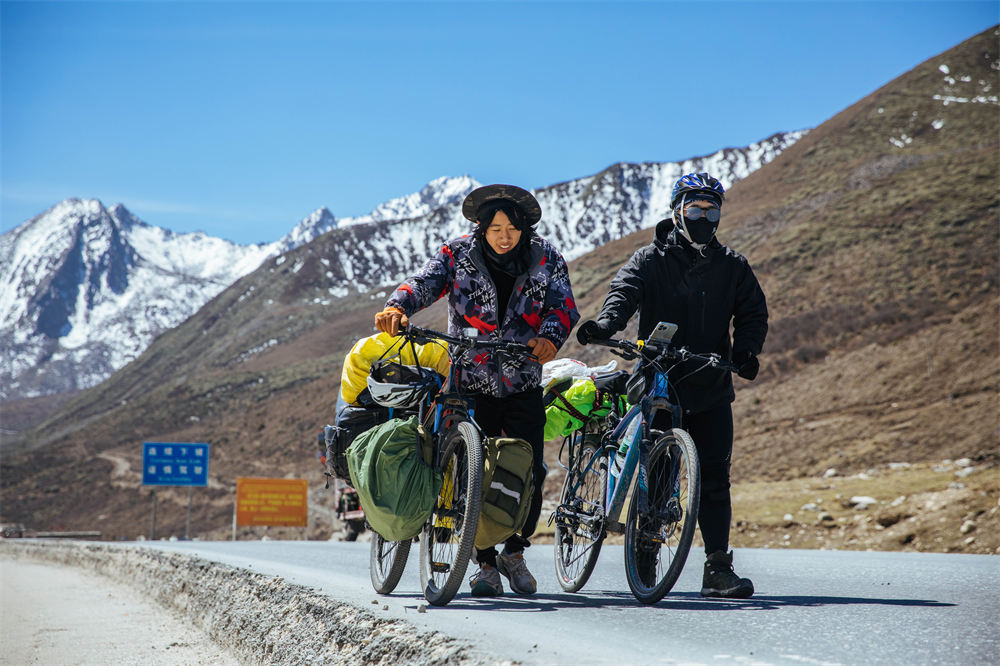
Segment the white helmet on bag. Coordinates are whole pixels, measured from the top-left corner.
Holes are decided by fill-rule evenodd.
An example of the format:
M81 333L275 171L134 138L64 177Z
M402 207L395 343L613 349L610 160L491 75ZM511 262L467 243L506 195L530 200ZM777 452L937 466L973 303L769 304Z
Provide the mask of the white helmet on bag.
M403 365L394 361L378 361L372 365L367 381L367 386L373 400L380 405L387 407L404 408L415 408L433 387L440 384L437 373L427 368L417 368Z

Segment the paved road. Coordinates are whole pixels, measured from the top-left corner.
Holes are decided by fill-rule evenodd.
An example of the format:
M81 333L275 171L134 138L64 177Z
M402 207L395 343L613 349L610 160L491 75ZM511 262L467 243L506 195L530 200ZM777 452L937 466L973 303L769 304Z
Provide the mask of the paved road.
M539 583L539 593L530 599L509 595L491 600L469 598L466 587L447 607L415 612L422 605L415 547L396 593L383 598L372 592L368 571L368 544L327 542L145 542L142 546L187 552L316 588L333 597L452 636L471 639L499 657L530 663L655 663L824 664L983 664L1000 662L1000 604L997 600L1000 557L934 554L771 550L739 550L736 555L737 571L754 579L758 594L746 601L710 601L700 597L700 562L693 555L674 590L655 607L644 606L633 600L624 577L622 547L606 546L591 580L580 594L564 594L554 578L551 546L535 545L526 551L527 560Z

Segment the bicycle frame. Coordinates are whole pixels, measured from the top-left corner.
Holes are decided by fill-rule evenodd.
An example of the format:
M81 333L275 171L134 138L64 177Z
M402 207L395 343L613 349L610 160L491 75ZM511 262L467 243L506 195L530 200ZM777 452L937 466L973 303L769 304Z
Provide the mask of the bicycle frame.
M569 445L568 474L554 518L556 522L555 568L560 586L569 593L579 591L592 574L607 533L624 533L626 576L631 591L641 603L655 604L670 590L680 574L694 537L701 489L697 449L689 434L682 429L683 413L675 385L708 367L733 371L733 365L716 354L700 354L669 345L677 326L661 321L646 341L591 340L612 348L627 360L640 359L636 372L624 388L610 377L607 385L617 385L614 396L626 391L636 403L622 415L617 397L614 410L605 418L583 418L584 423L566 438ZM696 361L691 366L679 365L686 361ZM671 375L676 372L682 376L675 381Z
M653 441L650 424L657 412L667 410L671 413L674 427L680 424L680 408L670 403L666 396L666 380L660 381L661 373L657 373L654 385L646 396L642 398L639 405L632 406L611 431L605 434L602 448L595 453L584 469L587 474L602 457L607 457L609 469L605 491L606 503L604 513L607 528L614 532L622 532L625 526L619 520L635 474L638 469L639 475L632 501L640 501L640 509L645 510L646 488L645 464L649 448ZM610 473L610 467L621 440L630 428L634 430L620 472L616 475Z
M434 466L440 468L442 460L446 460L451 451L442 451L439 446L440 440L453 422L465 420L471 423L485 440L485 434L475 420L475 397L452 388L458 386L455 356L456 351L464 348L479 347L496 349L501 358L509 348L530 352L524 345L500 340L491 340L485 341L472 338L466 339L410 325L400 332L407 341L414 344L424 342L448 342L448 355L451 360L447 381L434 396L430 396L420 405L418 419L420 423L426 424L428 419L427 409L433 408L433 420L429 427L435 440L434 450L435 454Z
M670 413L670 428L681 428L683 412L679 404L670 400L670 385L666 370L653 358L643 354L641 364L655 369L648 387L639 404L633 405L613 428L602 439L603 448L595 453L585 467L585 474L590 472L602 457L606 458L609 470L604 496L605 502L604 512L605 530L621 533L625 529L620 517L631 488L633 501L638 501L640 511L647 511L646 463L649 450L655 440L651 425L660 412ZM634 429L621 469L617 475L611 474L611 467L621 440L630 428ZM680 357L699 357L681 351ZM574 495L581 481L577 479L577 487L572 488ZM718 366L728 369L728 365L720 362ZM634 487L632 482L637 472L638 476Z

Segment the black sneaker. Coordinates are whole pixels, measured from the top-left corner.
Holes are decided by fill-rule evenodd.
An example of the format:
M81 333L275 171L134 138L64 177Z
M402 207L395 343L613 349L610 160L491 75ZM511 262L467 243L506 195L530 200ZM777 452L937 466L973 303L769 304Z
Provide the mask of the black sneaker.
M732 564L733 558L733 552L717 551L708 556L704 567L703 584L700 596L707 597L736 598L741 599L752 597L755 588L749 579L739 577L734 573Z

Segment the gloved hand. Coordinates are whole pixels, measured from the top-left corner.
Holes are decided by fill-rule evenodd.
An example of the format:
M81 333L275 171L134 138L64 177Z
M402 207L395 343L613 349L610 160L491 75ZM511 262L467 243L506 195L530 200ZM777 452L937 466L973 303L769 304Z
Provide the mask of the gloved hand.
M601 321L587 320L580 325L577 330L577 339L581 345L587 345L590 341L595 339L604 340L609 339L614 332L606 322Z
M397 336L401 326L405 327L408 326L408 318L402 310L396 307L390 306L375 315L375 325L376 329L391 336Z
M532 349L533 354L537 358L539 363L543 364L554 359L557 352L555 345L549 340L543 337L537 337L527 341L527 346Z
M747 351L741 351L733 353L733 363L737 368L737 374L741 377L748 380L754 380L758 374L760 365L757 357L753 352Z

